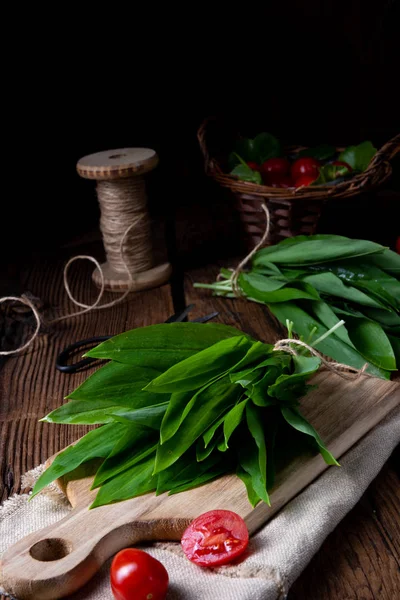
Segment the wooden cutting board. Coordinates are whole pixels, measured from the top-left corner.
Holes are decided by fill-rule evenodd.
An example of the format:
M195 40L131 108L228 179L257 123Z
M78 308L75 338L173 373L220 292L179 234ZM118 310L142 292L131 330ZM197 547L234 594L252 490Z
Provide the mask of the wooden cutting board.
M152 494L115 504L88 510L96 492L90 492L91 479L83 479L65 484L65 491L73 507L71 513L58 523L28 536L9 549L2 558L0 580L6 590L21 600L48 600L62 598L76 591L90 579L107 559L120 549L148 540L179 540L189 522L202 513L214 509L226 509L234 511L244 518L252 534L327 468L321 457L309 455L298 458L278 474L276 484L271 496L272 508L262 503L254 509L249 505L243 483L234 476L227 476L196 489L171 496L164 495L156 497ZM363 376L359 381L346 381L329 372L321 372L313 380L319 387L302 400L302 412L318 431L333 454L338 458L378 423L384 417L400 404L400 384ZM31 506L35 511L35 500Z

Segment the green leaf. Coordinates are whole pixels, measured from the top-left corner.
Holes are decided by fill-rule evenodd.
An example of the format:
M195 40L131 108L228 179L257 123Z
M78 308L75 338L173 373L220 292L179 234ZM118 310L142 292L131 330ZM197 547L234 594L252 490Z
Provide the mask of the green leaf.
M283 265L292 265L299 266L313 264L317 264L341 259L368 255L383 251L384 247L376 243L364 240L354 240L345 238L341 236L329 236L329 244L327 238L301 240L295 243L287 244L282 243L259 250L253 257L253 265L256 266L262 265L266 262L270 262Z
M400 368L400 331L399 333L399 337L397 336L392 335L388 335L388 338L391 344L394 355L396 360L397 366L397 368Z
M251 391L249 393L250 398L255 405L262 407L266 407L275 404L276 402L268 393L269 387L274 384L279 376L282 372L278 367L274 366L270 366L267 370L262 379L254 384Z
M44 488L57 479L73 471L84 463L92 459L99 458L106 458L112 450L114 446L125 434L126 430L126 426L116 423L106 425L88 433L75 444L69 447L58 455L51 464L39 478L34 487L31 498L35 496Z
M211 440L205 448L204 446L204 442L201 437L197 440L196 449L196 458L197 462L201 462L208 458L222 440L222 436L218 435Z
M143 425L152 429L159 431L162 421L168 406L168 402L166 402L161 404L147 407L135 410L128 410L124 408L114 412L113 415L114 420L124 422L126 421L135 423L139 425Z
M114 421L113 412L120 410L126 410L126 407L116 405L114 400L99 399L97 402L90 400L73 400L53 411L41 420L42 422L72 424L102 424Z
M193 390L188 392L176 392L171 394L169 403L161 425L160 434L160 443L163 444L175 434L186 416L196 401L197 394L193 394Z
M255 161L256 162L261 165L264 162L269 159L281 156L282 152L282 148L280 143L278 139L269 133L264 132L259 134L255 137L253 142Z
M239 164L232 170L230 174L236 176L241 180L257 184L262 184L262 178L260 172L252 169L246 164Z
M242 138L236 141L235 150L236 158L240 157L246 162L252 161L253 162L257 162L257 157L255 152L254 143L253 139L246 138Z
M248 296L264 303L275 302L284 302L289 300L302 299L319 300L319 295L311 286L301 282L290 284L280 281L275 281L262 275L254 273L241 273L239 277L239 284L244 293Z
M198 394L197 401L181 425L177 433L157 449L155 473L158 473L172 465L220 416L234 405L242 392L240 387L230 383L228 374L227 375L208 386Z
M330 272L325 272L307 276L303 279L308 283L317 289L322 294L330 296L336 296L364 306L379 308L386 308L380 301L375 300L365 293L357 289L353 286L347 285L337 276Z
M310 184L313 186L318 185L322 185L333 182L340 179L344 177L351 177L355 174L345 166L341 165L327 164L320 167L317 179Z
M263 412L251 402L246 405L246 419L249 430L257 445L259 456L259 471L263 486L267 491L267 454L264 429L263 424ZM267 499L268 495L266 495Z
M312 157L318 160L322 161L327 160L335 155L336 149L334 146L326 144L322 144L316 147L308 148L302 150L297 154L296 158L308 157Z
M309 388L306 383L309 378L317 371L321 363L320 359L316 357L308 357L299 355L292 357L293 363L295 367L294 372L289 374L283 374L278 377L273 385L269 386L268 391L269 395L282 401L287 402L297 401L297 399L306 393Z
M261 473L260 468L259 451L254 438L248 434L239 441L237 449L239 465L251 478L251 485L255 493L261 500L270 505L269 496L265 485L266 477L266 473ZM242 476L242 480L246 483ZM250 502L250 494L248 494Z
M400 255L389 249L385 248L383 252L369 257L369 262L373 264L387 272L395 276L399 277L400 271Z
M220 426L224 421L226 414L223 414L220 418L215 421L205 432L203 435L203 440L204 444L203 444L206 449L214 437L216 432Z
M150 428L134 424L126 424L126 433L117 441L112 450L97 471L92 488L95 489L111 478L128 469L156 451L158 440L158 436L156 432Z
M386 334L380 325L369 320L355 319L348 325L349 335L355 346L367 361L385 370L396 370L396 362L393 350L390 342Z
M228 444L231 437L234 432L243 420L244 411L248 402L248 397L235 406L225 415L223 423L223 429L225 444L226 448L228 448Z
M154 463L155 451L138 463L109 480L103 484L90 508L94 508L100 506L124 500L156 490L157 480L152 474Z
M86 353L86 356L104 359L110 359L118 362L155 369L160 372L164 371L180 361L189 357L219 341L235 336L242 336L243 332L231 327L220 324L210 323L205 324L197 323L169 323L149 326L132 330L113 337Z
M314 315L328 330L335 326L340 320L335 313L327 303L322 301L311 303L311 309ZM344 325L337 328L332 334L339 338L345 343L354 348L354 346L349 337L348 332ZM312 345L312 340L310 340L310 341Z
M350 146L340 153L338 160L343 161L347 163L351 166L353 170L360 171L365 171L370 163L375 154L376 154L377 150L370 141L366 141L356 146Z
M185 484L175 487L170 491L168 495L172 495L198 487L203 484L213 480L229 472L229 468L227 464L220 462L214 466L210 468L204 473L196 477Z
M175 463L165 470L159 473L157 477L157 488L156 495L158 495L190 483L214 467L221 462L221 455L216 455L210 456L200 463L196 462L196 454L191 450L182 456Z
M260 359L268 357L273 351L273 345L257 341L253 343L243 358L229 370L232 374L243 370L247 367L258 368Z
M154 395L150 395L146 392L142 392L143 388L153 379L159 375L161 371L159 369L144 367L138 367L113 361L108 363L101 367L90 376L79 386L71 393L67 397L68 399L79 400L91 400L96 402L100 399L115 400L115 404L139 407L148 405L149 398L154 400L149 403L155 405Z
M221 374L242 359L253 343L248 337L243 335L220 341L206 349L175 365L149 383L146 387L146 391L153 391L161 393L170 392L183 392L198 389L206 384L211 379Z
M261 499L253 488L251 475L247 472L239 465L238 466L236 471L236 475L242 480L245 485L249 501L253 508L261 501Z
M320 452L323 458L328 465L334 465L339 466L339 464L327 449L316 431L312 426L300 413L296 408L292 407L281 406L281 411L283 416L287 423L299 431L314 438L318 446Z

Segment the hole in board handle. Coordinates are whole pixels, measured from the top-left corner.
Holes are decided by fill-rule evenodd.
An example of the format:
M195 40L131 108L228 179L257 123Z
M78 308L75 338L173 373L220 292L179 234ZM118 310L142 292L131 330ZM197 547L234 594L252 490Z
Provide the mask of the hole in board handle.
M60 538L48 538L50 539L45 539L38 542L31 547L29 551L31 556L36 560L44 562L56 561L62 559L70 553L72 549L72 545L67 541Z

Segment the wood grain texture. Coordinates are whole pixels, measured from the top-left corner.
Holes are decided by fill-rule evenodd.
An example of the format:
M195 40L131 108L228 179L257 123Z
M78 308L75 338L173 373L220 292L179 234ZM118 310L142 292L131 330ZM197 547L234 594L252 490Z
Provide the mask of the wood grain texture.
M38 417L56 407L63 396L85 378L89 372L66 376L52 370L57 352L74 340L96 335L117 333L136 324L148 324L156 321L164 303L169 304L167 313L173 313L168 287L132 296L131 301L104 312L97 312L76 320L62 323L54 330L42 335L35 350L41 361L39 370L31 355L8 360L0 373L1 398L0 407L0 455L1 465L0 496L3 500L11 493L20 490L20 475L84 433L85 428L80 426L60 426L37 423ZM289 595L289 600L325 600L377 598L395 598L399 587L400 484L394 461L390 462L371 486L363 499L327 540L308 568L295 584ZM218 269L211 268L191 272L186 281L186 302L197 302L193 316L220 309L220 322L238 326L252 334L266 340L279 338L279 326L263 307L243 301L230 301L212 297L209 292L192 288L191 281L211 281ZM21 273L20 290L29 290L61 307L65 300L59 277L60 262L42 260L39 266ZM81 279L90 280L91 265L82 262L71 272L73 292ZM91 301L96 292L89 284L82 294L83 301ZM25 413L21 416L21 406Z
M89 179L102 180L110 180L142 175L154 169L158 164L159 160L155 151L148 148L124 148L120 149L113 149L84 156L78 162L76 166L78 172L81 177Z
M243 483L235 476L226 476L204 486L173 496L150 494L115 504L87 510L97 492L90 492L92 478L68 482L65 489L75 509L60 522L28 536L9 549L2 557L2 580L5 588L22 600L33 600L38 597L44 600L52 600L68 596L86 583L109 557L122 548L147 540L179 540L184 530L193 519L207 511L220 508L234 511L245 519L250 533L255 532L290 500L327 468L321 456L310 453L295 458L277 472L276 483L271 494L271 508L262 502L254 509L250 506ZM371 378L364 378L358 382L345 381L325 370L312 379L319 386L302 400L302 412L318 431L333 454L338 458L394 408L400 404L400 384Z
M297 580L289 592L288 600L392 600L399 597L400 581L400 480L399 476L400 448L397 448L383 470L369 487L362 499L327 539L308 567ZM185 297L187 302L195 301L198 312L210 310L213 306L217 310L221 310L220 319L229 318L231 325L242 324L244 311L259 336L266 340L275 340L274 319L265 308L253 303L247 302L245 308L242 300L231 300L212 297L210 291L193 289L193 282L209 282L214 280L219 268L214 266L190 271L186 276L185 285ZM238 260L224 261L224 266L236 266ZM266 322L261 322L265 313Z
M92 370L66 376L55 369L56 356L64 347L75 341L97 335L112 335L134 327L163 321L174 312L168 285L151 291L130 295L127 301L104 311L95 311L73 319L60 322L39 335L34 344L22 355L12 357L5 361L0 372L0 501L5 500L10 494L21 492L20 481L21 475L35 466L42 463L50 456L83 435L88 430L83 426L60 426L37 422L40 418L60 405L64 397L85 379ZM28 268L20 274L21 281L17 283L23 291L30 291L51 306L57 308L53 315L77 310L68 300L62 286L62 269L66 256L57 261L49 260ZM93 302L99 292L91 282L92 263L80 261L71 270L70 276L73 295L87 303ZM104 295L104 302L116 299L112 293Z

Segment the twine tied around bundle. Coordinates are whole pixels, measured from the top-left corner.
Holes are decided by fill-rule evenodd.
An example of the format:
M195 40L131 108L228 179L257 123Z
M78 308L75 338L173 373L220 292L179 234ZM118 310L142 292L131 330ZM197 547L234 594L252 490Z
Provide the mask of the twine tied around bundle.
M295 356L299 355L292 346L294 344L307 349L311 354L319 359L326 369L327 369L344 379L353 381L357 380L362 376L372 376L365 371L369 367L368 362L360 369L341 363L328 360L319 352L314 348L301 340L289 338L279 340L276 342L273 349L277 351L281 350Z

